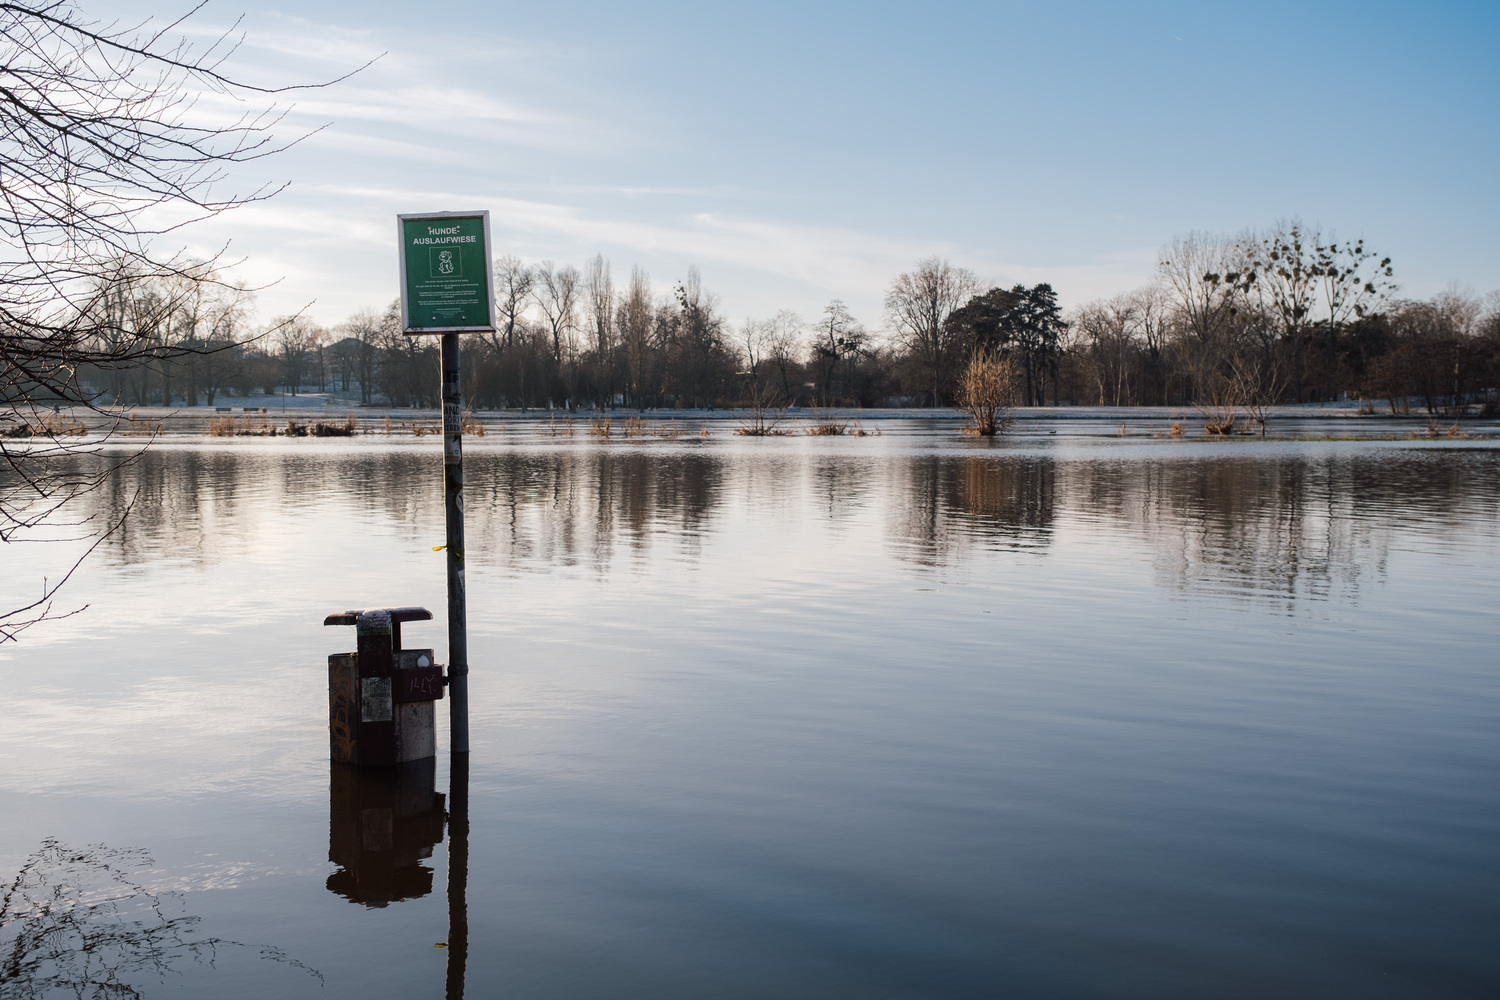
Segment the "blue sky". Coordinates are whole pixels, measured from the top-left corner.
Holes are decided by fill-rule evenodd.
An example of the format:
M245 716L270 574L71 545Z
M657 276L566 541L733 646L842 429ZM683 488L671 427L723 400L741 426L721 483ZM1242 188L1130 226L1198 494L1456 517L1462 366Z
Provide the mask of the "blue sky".
M1070 307L1147 281L1158 246L1186 230L1236 231L1296 216L1392 255L1405 295L1429 296L1454 281L1481 293L1500 286L1497 177L1500 160L1500 3L1284 3L780 4L310 3L248 12L241 75L277 83L327 77L384 51L382 60L346 84L300 95L289 124L332 123L292 151L236 175L243 188L263 178L292 182L273 202L232 213L189 235L197 249L229 238L253 281L281 280L260 298L266 316L310 302L313 318L333 324L358 307L381 307L395 296L394 214L405 211L490 208L499 251L575 263L602 251L621 280L638 263L663 293L695 263L733 321L790 308L813 317L830 298L843 298L866 325L878 329L884 285L919 257L937 252L997 283L1052 281ZM197 19L202 30L230 21L240 8L219 3ZM142 12L140 4L86 7L102 17Z

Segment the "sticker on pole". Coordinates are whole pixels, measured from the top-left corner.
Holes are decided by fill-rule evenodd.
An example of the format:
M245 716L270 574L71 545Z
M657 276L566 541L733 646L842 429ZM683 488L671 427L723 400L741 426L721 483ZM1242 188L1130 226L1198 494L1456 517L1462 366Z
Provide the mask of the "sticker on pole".
M398 215L398 232L403 332L409 335L495 331L494 309L489 250L489 215L487 211Z

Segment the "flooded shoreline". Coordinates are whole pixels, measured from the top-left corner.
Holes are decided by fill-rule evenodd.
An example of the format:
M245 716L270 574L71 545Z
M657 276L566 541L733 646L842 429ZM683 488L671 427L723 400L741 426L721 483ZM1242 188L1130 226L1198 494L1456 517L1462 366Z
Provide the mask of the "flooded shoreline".
M35 423L39 432L52 423L63 442L90 443L106 437L113 440L200 438L421 437L440 433L441 410L353 406L338 400L315 397L261 397L217 407L172 408L147 406L94 410L79 407L15 412L17 424ZM636 409L472 410L465 415L465 439L475 443L488 436L631 440L739 433L762 423L774 428L771 436L843 436L847 435L961 433L967 419L956 409L789 408L759 412L746 409ZM1414 407L1410 413L1370 412L1354 402L1270 407L1265 437L1286 440L1500 439L1500 419L1425 413ZM1237 441L1263 437L1247 416L1232 434L1209 433L1205 426L1215 418L1194 407L1151 407L1050 406L1010 410L1011 429L1004 436L1143 437Z
M1500 450L1480 440L1339 442L1134 440L1061 433L978 442L947 427L888 421L881 436L611 440L506 431L466 441L473 733L466 868L469 995L931 996L1016 991L1058 996L1469 995L1499 974L1484 932L1497 921L1500 807L1491 603L1500 551ZM196 920L191 939L230 942L216 965L179 949L166 972L132 971L145 996L351 996L444 988L451 832L435 819L452 780L445 752L409 792L352 784L328 765L326 657L350 642L321 618L350 606L443 605L440 451L435 441L165 438L113 475L91 513L134 512L70 587L88 611L0 650L10 713L0 737L0 871L16 873L49 844L148 850L132 884ZM26 585L62 553L30 545L12 557L8 577ZM390 851L362 837L368 811L392 811ZM442 648L442 622L411 624L411 644Z

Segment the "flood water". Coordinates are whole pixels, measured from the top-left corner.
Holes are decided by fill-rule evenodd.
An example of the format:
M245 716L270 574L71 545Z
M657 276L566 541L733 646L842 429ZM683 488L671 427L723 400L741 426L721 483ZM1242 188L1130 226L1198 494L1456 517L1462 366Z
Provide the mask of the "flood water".
M603 441L510 432L466 443L472 728L466 846L467 944L450 930L449 757L389 780L329 768L326 657L354 647L352 629L322 626L323 615L349 608L426 605L438 620L405 626L405 645L446 649L440 446L435 440L161 442L113 477L92 510L133 513L63 593L87 611L0 647L0 879L0 997L75 996L75 983L123 982L148 997L859 997L1482 997L1500 993L1500 619L1500 453L1491 442L1194 442L1031 437L985 443L894 421L881 437ZM7 607L66 564L69 543L6 547Z

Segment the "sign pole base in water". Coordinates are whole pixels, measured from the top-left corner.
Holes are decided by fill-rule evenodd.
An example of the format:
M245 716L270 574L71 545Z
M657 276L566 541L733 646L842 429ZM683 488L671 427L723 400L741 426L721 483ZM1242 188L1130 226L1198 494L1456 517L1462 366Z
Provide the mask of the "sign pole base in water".
M462 442L462 405L458 335L450 332L442 335L441 346L447 582L448 607L450 725L450 749L453 754L467 754L469 750L467 679L468 674L465 577Z

